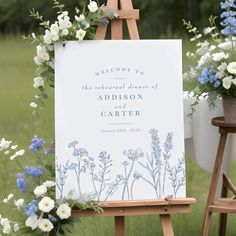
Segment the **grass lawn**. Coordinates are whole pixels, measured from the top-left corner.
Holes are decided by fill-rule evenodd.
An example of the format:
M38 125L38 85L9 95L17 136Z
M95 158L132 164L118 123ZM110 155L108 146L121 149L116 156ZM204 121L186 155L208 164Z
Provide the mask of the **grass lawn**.
M44 111L39 118L33 117L29 105L36 91L32 87L32 81L36 68L33 61L35 51L34 47L25 42L19 37L4 38L0 40L0 138L4 137L13 141L23 148L27 149L30 141L34 134L44 138L48 143L54 138L54 126L53 91L48 92L50 96ZM193 206L193 210L191 214L173 216L174 229L176 236L199 236L203 219L204 208L206 201L211 174L206 172L199 167L192 159L188 158L186 162L187 164L187 196L197 198L197 204ZM161 235L161 230L158 216L141 216L137 217L127 217L127 236L148 236ZM113 235L113 218L89 218L82 219L82 223L77 225L76 235L83 236L109 236ZM0 154L0 201L15 189L15 176L18 170L14 161L10 161L5 155ZM227 236L236 236L236 231L235 224L236 218L230 215L227 232ZM22 164L34 164L34 158L32 154L27 151L25 156L21 160ZM217 235L217 223L218 217L214 215L210 235L214 236ZM4 216L10 217L15 215L15 211L9 212L4 209L4 205L0 203L0 213ZM233 182L236 182L236 164L231 166L231 175Z

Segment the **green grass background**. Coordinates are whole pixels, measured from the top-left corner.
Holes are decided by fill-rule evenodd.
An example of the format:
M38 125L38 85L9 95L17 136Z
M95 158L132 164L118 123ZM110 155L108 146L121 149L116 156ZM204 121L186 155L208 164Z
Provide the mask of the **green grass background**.
M34 134L44 138L49 143L54 137L54 107L53 90L49 90L49 98L44 110L39 118L32 117L32 111L29 106L30 102L37 91L32 86L32 80L35 75L36 66L34 65L33 58L35 54L35 47L24 41L19 37L14 36L0 39L0 138L4 137L11 140L20 147L27 149ZM200 235L203 218L204 208L206 201L211 175L202 169L189 157L186 162L187 166L187 197L196 197L197 203L192 208L192 213L172 216L175 234L177 236L196 236ZM13 189L16 189L15 180L15 175L19 170L15 162L10 160L0 152L0 214L9 217L14 217L18 214L13 210L9 212L4 204L1 203L3 198L12 192L16 193L18 197L22 197ZM148 236L161 235L161 230L158 216L138 216L136 217L127 217L126 222L126 226L127 236ZM100 217L98 218L90 218L82 219L82 222L76 226L76 233L73 235L86 236L109 236L113 235L114 229L113 217ZM236 229L235 224L236 220L235 216L230 215L227 230L227 235L232 236L236 236ZM33 155L28 150L21 160L22 164L33 164L35 160ZM213 236L217 235L217 230L218 216L214 215L211 227L211 231L209 235ZM233 181L236 182L236 164L231 165L230 175ZM184 45L184 51L186 51L186 45Z

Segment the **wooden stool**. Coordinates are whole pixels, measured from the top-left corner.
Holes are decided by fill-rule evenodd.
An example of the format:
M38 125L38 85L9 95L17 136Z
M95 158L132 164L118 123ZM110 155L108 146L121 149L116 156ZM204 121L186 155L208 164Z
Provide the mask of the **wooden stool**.
M219 236L224 236L226 231L227 215L229 213L236 213L236 202L235 197L231 198L227 198L228 188L236 196L236 189L233 185L227 178L224 174L223 177L223 184L221 198L215 199L216 192L222 164L225 146L228 134L231 133L236 133L236 123L228 123L224 121L224 117L218 117L212 119L212 125L219 127L220 138L217 153L214 167L210 186L207 203L205 210L204 221L202 231L202 236L207 236L209 232L212 213L220 213L219 232Z

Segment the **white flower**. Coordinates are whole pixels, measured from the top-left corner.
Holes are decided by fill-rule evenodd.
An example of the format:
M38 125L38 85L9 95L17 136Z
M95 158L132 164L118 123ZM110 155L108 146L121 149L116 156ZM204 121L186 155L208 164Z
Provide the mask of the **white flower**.
M11 156L10 159L10 160L14 160L17 156L15 154Z
M229 41L221 43L217 46L220 48L226 50L230 50L232 47L232 43Z
M206 41L204 42L199 45L201 47L197 49L196 52L197 54L202 56L203 55L207 53L209 49L209 43Z
M70 28L72 25L72 23L70 21L70 17L69 17L66 15L64 15L62 14L58 16L59 24L59 28L62 30Z
M25 152L25 150L23 149L18 151L14 154L17 156L23 156Z
M7 198L8 200L8 201L14 197L14 194L9 194Z
M66 202L65 204L61 204L57 210L56 212L57 214L60 218L60 219L64 220L62 219L68 219L71 215L71 209Z
M223 79L223 86L225 89L229 89L231 86L233 77L232 76L228 76L224 78Z
M55 204L54 200L52 200L52 199L48 197L44 197L38 204L39 209L43 212L48 213L54 208Z
M8 150L3 153L6 155L7 155L11 152Z
M10 147L12 148L10 149L14 150L19 146L17 145L15 145Z
M46 232L50 232L54 227L52 223L51 224L50 220L46 219L42 219L39 221L39 225L38 226L41 231Z
M3 138L2 139L0 142L0 151L4 150L8 148L12 142L13 141L8 141Z
M229 63L227 67L227 71L232 74L236 74L236 62L232 62L230 63Z
M86 34L86 31L81 29L78 29L80 30L76 31L76 38L80 39L78 40L83 40Z
M53 187L57 184L53 181L45 181L43 184L44 186L48 188Z
M223 62L225 63L221 63L221 65L217 68L218 70L217 74L216 72L216 77L220 78L218 79L223 79L221 78L225 77L225 72L227 68L227 63Z
M35 215L28 217L25 223L26 226L29 227L33 230L35 230L38 226L39 221L36 215Z
M9 223L7 225L6 223L3 227L3 233L6 234L10 234L11 230L11 227Z
M98 10L98 6L96 2L94 1L90 1L89 5L88 6L89 11L93 13L97 11Z
M233 80L232 78L232 82L236 87L236 78L234 78Z
M34 57L34 60L35 64L40 65L42 64L42 61L38 58L40 57L35 56L37 57Z
M65 36L69 34L69 33L68 29L63 29L61 33L64 37Z
M199 61L198 62L198 68L202 66L206 63L210 61L211 60L211 56L209 52L207 53L201 57Z
M211 34L214 39L216 37L219 36L219 33L214 33L216 34Z
M214 51L216 48L216 46L215 45L211 45L209 49L210 51Z
M50 26L50 32L53 34L59 34L59 27L57 22L56 22Z
M18 208L16 209L18 209L24 205L24 199L18 199L18 200L14 202L16 207Z
M208 27L203 30L203 31L205 35L209 34L216 28L214 27Z
M215 61L221 61L222 59L226 59L230 56L229 55L224 53L225 52L220 52L218 53L214 53L212 56L212 60Z
M14 232L20 231L19 230L20 228L18 224L16 224L18 223L14 224L14 229L13 227Z
M46 44L51 44L52 42L52 34L48 29L47 31L46 29L45 34L43 37L45 45Z
M35 102L31 102L33 103L30 103L30 107L35 108L39 107L38 106Z
M82 13L79 17L77 16L75 16L75 20L79 22L84 21L85 21L85 17Z
M5 203L5 205L8 201L8 199L6 198L4 198L3 203Z
M42 62L44 61L48 61L50 59L49 54L48 54L46 49L45 46L38 45L36 48L37 48L37 55L38 59Z
M44 87L44 79L41 77L36 77L35 76L34 81L33 87L35 88Z
M32 33L31 35L33 39L36 39L36 37L35 33Z
M43 185L39 185L41 186L37 186L34 190L34 194L38 197L44 195L47 191L47 187Z

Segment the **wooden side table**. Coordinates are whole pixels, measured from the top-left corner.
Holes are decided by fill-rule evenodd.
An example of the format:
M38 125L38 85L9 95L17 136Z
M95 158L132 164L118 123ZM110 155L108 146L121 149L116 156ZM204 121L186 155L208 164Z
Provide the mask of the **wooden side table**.
M223 179L223 184L221 198L217 199L215 197L216 192L222 164L225 146L228 134L231 133L236 133L236 123L228 123L224 121L224 117L218 117L212 119L212 125L219 127L220 138L217 153L214 167L210 186L207 203L205 210L204 220L203 225L202 232L202 236L207 236L209 232L210 225L212 213L220 213L219 232L219 236L225 236L227 219L227 213L236 213L236 202L235 197L231 198L227 198L227 193L229 189L236 197L236 189L233 185L227 178L224 174Z

